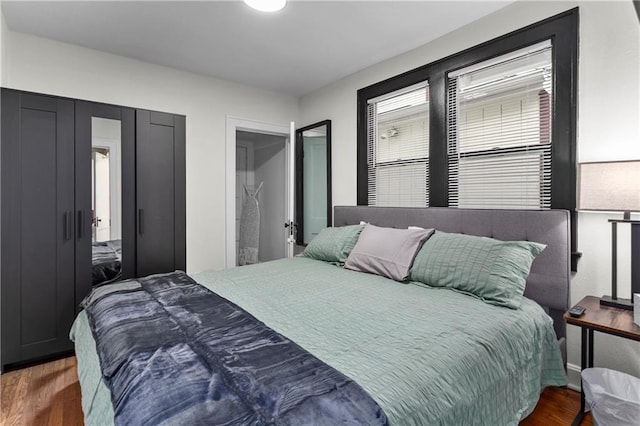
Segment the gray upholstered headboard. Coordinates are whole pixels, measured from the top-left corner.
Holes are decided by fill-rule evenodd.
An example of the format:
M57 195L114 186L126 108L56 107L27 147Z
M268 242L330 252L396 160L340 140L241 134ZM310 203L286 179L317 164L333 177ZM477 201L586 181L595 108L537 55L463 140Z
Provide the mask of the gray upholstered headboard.
M353 206L335 206L334 211L334 226L341 226L355 224L364 221L381 226L404 228L408 226L419 226L449 232L489 237L501 240L527 240L547 244L546 248L534 261L526 284L525 296L537 302L545 308L554 321L554 328L562 347L566 336L566 326L562 316L569 306L570 260L570 219L568 211L562 210L535 211L529 210L491 210L444 208L409 208Z

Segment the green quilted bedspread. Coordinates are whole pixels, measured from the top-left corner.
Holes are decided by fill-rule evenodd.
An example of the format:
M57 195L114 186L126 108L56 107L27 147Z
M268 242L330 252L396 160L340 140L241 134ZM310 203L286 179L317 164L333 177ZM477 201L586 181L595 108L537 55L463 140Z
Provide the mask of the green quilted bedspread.
M378 276L345 270L330 264L304 258L294 258L226 270L202 272L193 276L197 281L250 312L273 329L293 340L320 359L355 380L380 404L393 425L515 425L534 409L542 388L551 385L566 385L566 377L551 320L535 302L525 298L519 310L490 305L470 296L447 289L432 288L416 283L402 284ZM82 405L87 425L108 425L114 423L109 391L102 382L95 346L85 314L81 313L75 322L70 335L76 344L79 377L82 388Z

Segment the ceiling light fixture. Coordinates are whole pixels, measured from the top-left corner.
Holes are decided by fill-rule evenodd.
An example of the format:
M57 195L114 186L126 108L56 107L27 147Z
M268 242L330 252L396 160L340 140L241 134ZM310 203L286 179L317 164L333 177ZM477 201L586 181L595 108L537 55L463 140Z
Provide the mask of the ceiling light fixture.
M264 12L275 12L280 10L284 8L287 0L244 0L244 3L254 9Z

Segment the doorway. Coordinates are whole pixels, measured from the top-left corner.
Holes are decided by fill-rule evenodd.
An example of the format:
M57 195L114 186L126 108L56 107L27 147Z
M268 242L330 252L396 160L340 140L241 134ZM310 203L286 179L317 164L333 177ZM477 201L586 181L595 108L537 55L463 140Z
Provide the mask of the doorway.
M283 243L286 238L284 224L287 218L286 169L286 138L282 136L236 130L236 137L236 260L236 264L239 265L269 261L286 257L286 247ZM257 235L246 236L247 233L254 233L252 220L257 219L243 211L243 208L250 208L252 202L258 206L259 217ZM256 259L251 259L253 254L243 255L252 249L250 239L258 241Z
M226 267L262 262L288 257L293 252L289 229L284 224L292 222L293 201L292 152L291 126L267 123L231 117L227 117L226 190Z

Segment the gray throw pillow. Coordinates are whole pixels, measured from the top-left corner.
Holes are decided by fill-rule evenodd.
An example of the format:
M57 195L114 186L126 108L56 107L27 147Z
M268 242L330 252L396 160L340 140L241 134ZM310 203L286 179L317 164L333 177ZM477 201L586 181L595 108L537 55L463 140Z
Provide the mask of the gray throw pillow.
M314 259L343 265L357 241L360 233L365 225L352 225L340 227L329 227L321 230L311 241L307 246L301 256Z
M446 233L437 231L423 246L416 256L410 275L410 280L424 283L431 286L450 288L475 295L488 303L515 309L520 306L530 268L535 258L547 246L535 242L519 241L502 241L489 238L462 234Z
M403 229L385 228L367 224L362 231L358 240L346 261L344 268L352 270L377 274L398 281L405 281L408 277L411 266L418 250L434 231L433 229Z

